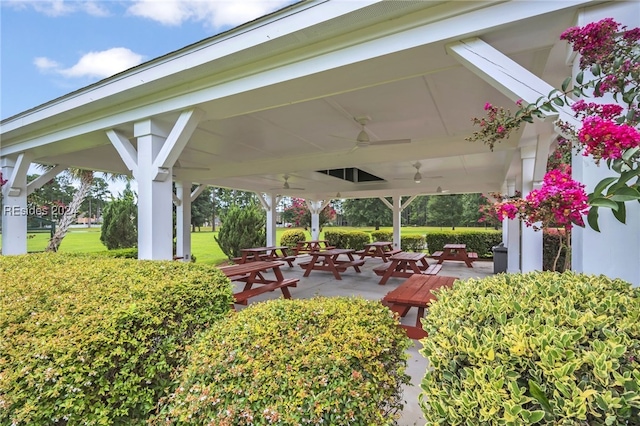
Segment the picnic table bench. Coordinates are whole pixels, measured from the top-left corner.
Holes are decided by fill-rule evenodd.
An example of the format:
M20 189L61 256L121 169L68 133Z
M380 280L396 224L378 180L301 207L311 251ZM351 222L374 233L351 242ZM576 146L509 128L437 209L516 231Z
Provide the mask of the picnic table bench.
M372 242L364 245L364 249L355 252L355 254L360 256L360 259L364 259L366 257L379 257L385 262L389 262L389 257L402 251L399 249L393 249L393 242Z
M293 267L293 263L297 256L287 254L288 246L269 246L265 247L260 247L241 249L242 256L231 259L236 263L240 264L257 261L282 261L287 262L290 267Z
M415 274L428 275L436 275L442 267L442 265L429 265L426 259L425 253L419 253L401 252L390 256L391 263L378 266L372 269L376 275L381 276L380 285L385 285L389 278L394 277L398 277L407 278Z
M398 287L390 292L382 298L382 303L387 306L401 317L405 317L412 307L418 308L415 326L400 324L401 327L405 329L409 338L415 339L419 339L427 336L427 333L423 330L421 321L424 316L425 310L436 297L431 291L444 287L451 287L457 278L453 277L416 274L411 276Z
M473 267L472 262L478 260L478 254L475 252L466 252L466 244L445 244L442 251L436 251L430 256L433 258L438 260L438 264L441 264L445 261L463 261L469 267Z
M245 305L247 304L249 299L258 295L280 289L284 298L288 299L292 298L288 287L296 287L299 279L285 279L280 269L284 264L277 261L255 261L246 263L228 266L219 268L230 280L244 282L245 284L243 290L234 294L235 303ZM275 279L267 279L264 274L270 271L274 273Z
M310 253L311 258L310 260L299 263L302 269L305 269L304 277L308 277L312 270L318 270L333 272L334 277L338 280L342 280L340 273L346 271L348 267L353 267L356 272L360 273L361 271L359 267L364 265L365 261L354 259L353 255L356 250L350 249L332 249L330 250L317 251ZM348 259L338 259L341 255L346 256Z
M309 241L301 241L297 242L296 246L297 247L293 248L295 255L302 253L311 253L322 250L329 250L337 248L329 245L328 241L324 240L311 240Z

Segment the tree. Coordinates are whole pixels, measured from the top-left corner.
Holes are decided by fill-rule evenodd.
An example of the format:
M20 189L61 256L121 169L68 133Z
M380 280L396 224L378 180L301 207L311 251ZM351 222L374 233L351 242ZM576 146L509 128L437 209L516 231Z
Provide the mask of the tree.
M283 210L281 218L284 222L293 223L297 226L303 226L307 228L311 226L311 213L304 199L296 198L291 198L291 204ZM331 203L326 206L323 209L319 214L319 222L320 230L322 230L323 226L336 219L336 212Z
M429 199L427 216L428 218L428 225L433 226L449 226L454 230L461 222L463 214L462 211L462 200L460 197L453 194L443 195L433 196Z
M240 256L242 248L260 247L266 245L266 220L264 211L253 204L245 207L233 206L228 209L227 214L223 217L221 226L217 237L214 237L223 252L227 255L229 259Z
M212 219L214 210L213 199L213 189L210 187L206 187L200 194L191 204L191 222L192 230L194 233L197 226L199 228ZM197 188L197 185L192 185L192 192Z
M100 238L101 242L110 250L122 248L137 247L137 208L134 195L128 183L121 198L113 200L106 206L103 217L103 221Z
M361 199L347 199L341 204L347 221L350 226L374 226L377 231L382 226L391 226L393 222L392 211L378 198L365 198Z
M480 206L486 199L479 193L469 193L467 194L460 194L462 208L462 212L461 223L466 226L477 226L480 221L482 214L480 211Z
M89 220L87 224L89 228L91 226L92 218L94 217L99 221L102 206L107 202L110 194L109 185L106 179L95 175L88 194L81 206L79 213L84 213Z

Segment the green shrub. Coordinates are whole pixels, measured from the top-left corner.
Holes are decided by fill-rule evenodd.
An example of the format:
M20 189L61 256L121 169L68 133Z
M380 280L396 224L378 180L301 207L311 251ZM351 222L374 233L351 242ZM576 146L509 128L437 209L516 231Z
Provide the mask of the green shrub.
M364 248L364 245L370 243L370 236L368 233L361 231L350 231L345 234L345 248L350 249L360 250Z
M264 211L256 206L246 206L242 207L232 206L223 219L218 235L215 239L223 253L230 259L241 256L241 249L245 248L260 247L266 245L266 221Z
M371 232L371 236L374 242L383 241L388 242L393 241L393 232L388 231L376 230L378 231L373 231Z
M164 404L153 424L209 424L213 418L216 425L261 425L272 424L289 425L312 424L339 425L392 425L402 407L402 385L407 383L405 350L411 344L389 310L378 302L355 298L316 298L303 300L282 299L253 304L227 320L213 325L197 342L190 352L190 363L181 376L179 388Z
M489 258L493 256L492 248L502 242L502 232L494 230L475 231L474 230L443 231L435 232L430 231L426 236L426 241L429 252L442 251L445 244L451 243L454 244L466 244L467 248L467 252L476 252L480 258Z
M137 247L137 207L133 198L133 194L129 191L125 191L124 198L114 200L107 204L104 211L103 222L101 228L100 241L110 250Z
M428 425L524 425L529 424L578 425L640 425L640 288L633 288L627 283L602 276L591 276L572 273L537 272L528 274L502 274L479 280L457 281L452 290L438 291L438 300L431 305L423 326L430 336L422 341L424 347L421 351L432 368L423 379L420 403Z
M0 425L142 425L161 397L168 394L175 387L172 377L177 367L185 362L185 345L191 342L194 334L227 315L233 299L228 279L214 267L184 263L101 258L56 253L0 257L0 403Z
M409 251L418 252L426 248L426 241L424 236L418 235L401 235L401 248L405 251Z
M88 255L100 257L120 258L133 259L138 259L138 248L124 248L122 249L116 249L110 250L91 253L88 253Z
M328 241L328 245L333 246L337 248L346 248L346 235L348 231L337 229L335 230L325 231L324 235L324 239Z
M299 229L288 229L283 232L281 236L280 243L281 246L285 246L291 248L296 248L297 242L306 240L306 236L303 230Z

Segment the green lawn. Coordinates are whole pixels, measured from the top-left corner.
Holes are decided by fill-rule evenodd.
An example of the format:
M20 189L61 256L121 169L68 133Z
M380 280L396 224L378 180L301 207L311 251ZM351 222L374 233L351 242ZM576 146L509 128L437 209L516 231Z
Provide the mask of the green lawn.
M63 241L60 248L60 252L95 252L107 250L100 240L100 227L90 228L72 228ZM218 233L203 229L192 233L192 252L198 263L218 264L228 260L213 237ZM46 247L49 237L49 233L31 233L27 245L28 252L43 251ZM449 229L440 227L402 227L402 235L418 234L423 235L431 231L440 231ZM359 230L369 233L374 231L375 227L329 227L324 230ZM285 230L291 228L277 228L277 242ZM456 232L468 229L479 231L485 228L456 228ZM392 227L384 227L380 230L392 232ZM310 239L311 235L307 230L307 238ZM320 233L321 240L325 232Z

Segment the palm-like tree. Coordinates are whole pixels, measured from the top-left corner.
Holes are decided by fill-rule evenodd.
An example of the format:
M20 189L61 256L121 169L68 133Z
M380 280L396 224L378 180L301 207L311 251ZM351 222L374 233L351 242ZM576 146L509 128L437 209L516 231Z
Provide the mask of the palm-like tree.
M79 210L83 202L89 193L94 179L94 171L81 169L71 168L66 170L70 176L80 182L80 186L75 192L71 201L58 221L55 232L48 244L45 250L49 252L52 251L57 251L62 241L66 235L70 226L76 219ZM108 180L129 179L126 175L106 174Z

